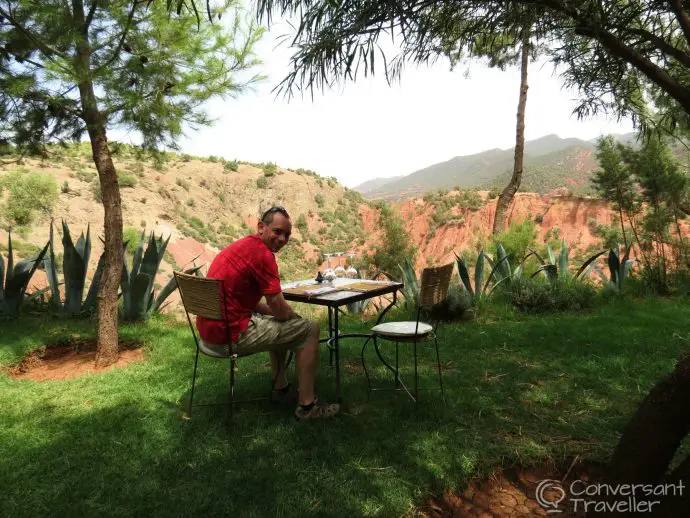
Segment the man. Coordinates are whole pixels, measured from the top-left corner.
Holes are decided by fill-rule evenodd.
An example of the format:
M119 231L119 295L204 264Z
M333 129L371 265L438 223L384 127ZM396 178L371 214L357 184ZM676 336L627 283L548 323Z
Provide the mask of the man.
M299 385L298 402L295 414L298 419L315 419L332 417L340 411L339 404L324 404L317 400L314 390L314 380L318 362L320 329L317 322L301 318L286 301L282 294L277 264L274 256L289 240L292 226L289 214L283 207L273 207L264 213L257 225L257 233L238 240L229 245L214 259L208 272L208 278L222 279L224 287L225 316L230 325L230 339L232 351L241 354L266 351L270 353L274 384L272 398L279 399L288 397L291 389L286 377L285 366L287 349L295 350L296 366ZM198 316L197 327L201 338L208 346L227 350L227 330L225 321L209 320Z

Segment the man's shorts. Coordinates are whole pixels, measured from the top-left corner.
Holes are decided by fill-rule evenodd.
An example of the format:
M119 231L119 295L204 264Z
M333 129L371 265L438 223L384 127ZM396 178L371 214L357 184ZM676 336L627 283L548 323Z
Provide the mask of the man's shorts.
M304 318L297 318L284 321L278 320L271 316L254 313L245 332L241 333L238 340L232 347L232 353L243 355L266 351L283 351L302 347L308 336L312 325L312 321ZM228 355L228 345L215 345L201 341L203 346L224 355Z

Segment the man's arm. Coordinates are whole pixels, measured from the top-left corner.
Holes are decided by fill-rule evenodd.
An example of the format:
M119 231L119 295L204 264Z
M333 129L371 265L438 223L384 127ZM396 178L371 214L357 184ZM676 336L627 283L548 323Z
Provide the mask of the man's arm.
M299 316L286 301L281 292L278 293L265 295L266 303L268 304L259 303L257 306L257 311L262 312L260 307L265 306L269 312L265 313L273 316L279 320L287 320L295 318L299 318Z

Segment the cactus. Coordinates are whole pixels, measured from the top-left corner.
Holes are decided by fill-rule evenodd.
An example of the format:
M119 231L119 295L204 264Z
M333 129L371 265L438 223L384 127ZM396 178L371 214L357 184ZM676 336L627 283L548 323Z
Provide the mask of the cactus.
M162 236L157 239L152 231L145 252L144 245L146 240L144 230L139 244L134 252L132 266L130 271L123 250L123 268L121 280L121 284L123 303L122 311L124 320L146 320L155 312L159 311L167 298L177 287L174 277L170 278L156 298L153 285L155 278L161 263L170 238L163 241ZM202 266L197 266L184 271L189 274L196 274Z
M64 283L60 282L55 265L54 240L54 232L52 223L50 229L49 254L44 260L44 267L47 275L51 293L50 304L53 311L57 314L69 316L75 316L90 313L95 309L96 297L104 266L104 253L99 259L87 296L83 299L91 248L90 226L87 226L86 237L82 232L75 245L72 240L68 225L62 221L63 233L62 241L63 247L63 267ZM62 283L65 287L65 298L64 303L60 297L59 287Z
M15 316L19 313L29 281L38 267L44 256L49 246L48 242L36 258L31 260L23 260L14 265L14 258L12 245L11 232L8 236L8 242L7 265L3 256L0 256L0 316L9 317Z

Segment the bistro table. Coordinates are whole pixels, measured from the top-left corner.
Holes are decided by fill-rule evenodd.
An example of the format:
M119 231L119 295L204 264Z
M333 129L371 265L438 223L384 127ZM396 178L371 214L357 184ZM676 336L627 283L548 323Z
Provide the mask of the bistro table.
M339 339L344 338L369 338L370 334L358 333L341 334L338 325L340 307L352 303L389 294L393 295L392 300L378 316L376 324L380 323L386 313L397 301L397 294L404 286L401 282L383 281L376 281L360 279L338 278L330 283L326 282L318 283L313 280L305 280L281 284L285 300L328 307L329 334L328 338L321 339L320 343L326 342L331 354L331 366L335 358L335 384L336 398L338 402L342 402L339 352Z

